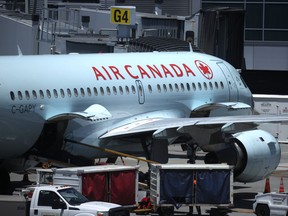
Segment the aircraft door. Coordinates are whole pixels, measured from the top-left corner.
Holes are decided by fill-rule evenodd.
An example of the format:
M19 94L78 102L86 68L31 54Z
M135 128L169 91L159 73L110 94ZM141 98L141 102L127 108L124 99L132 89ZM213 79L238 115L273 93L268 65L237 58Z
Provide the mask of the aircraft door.
M225 64L220 62L221 63L217 63L219 67L222 71L227 81L228 86L229 90L229 101L238 101L239 97L237 85L232 75L230 70L229 70Z
M139 104L144 104L145 100L145 95L143 85L141 81L139 80L137 80L135 81L138 94L138 100Z

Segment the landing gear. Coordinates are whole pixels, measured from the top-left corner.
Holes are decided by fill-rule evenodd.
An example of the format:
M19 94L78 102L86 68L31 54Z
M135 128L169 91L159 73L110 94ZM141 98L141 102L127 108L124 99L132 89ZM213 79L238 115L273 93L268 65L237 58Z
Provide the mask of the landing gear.
M8 172L5 168L0 168L0 194L3 195L7 195L11 194L10 177L9 173Z
M196 160L196 151L198 147L198 145L194 142L192 141L187 143L187 157L188 159L187 163L194 164L195 164ZM198 216L201 216L201 208L200 206L196 206L196 211L197 209ZM193 206L190 206L189 209L189 215L193 215Z
M196 151L198 147L199 146L195 143L193 142L189 142L186 144L187 146L186 145L187 149L187 156L188 160L187 163L194 164L195 164L196 160Z
M168 141L165 139L148 139L143 137L141 140L143 151L144 149L145 157L149 160L150 160L164 164L168 163Z

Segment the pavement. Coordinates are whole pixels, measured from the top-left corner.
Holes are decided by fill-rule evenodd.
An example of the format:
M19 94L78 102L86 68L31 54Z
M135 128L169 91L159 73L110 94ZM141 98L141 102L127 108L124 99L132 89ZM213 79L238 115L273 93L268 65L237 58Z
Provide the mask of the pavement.
M228 213L223 214L229 216L255 216L255 215L252 209L253 202L255 201L255 196L259 193L263 193L265 188L266 182L266 178L264 180L252 183L244 183L234 182L234 201L233 199L234 204L232 208L230 208ZM281 144L281 161L276 171L269 177L270 187L271 192L279 192L281 177L283 181L284 192L288 192L288 144ZM142 172L147 172L148 168L147 164L143 162L139 162L133 159L123 158L125 159L116 161L117 164L123 164L130 165L139 165ZM189 210L188 207L181 207L177 210L175 210L175 215L186 216ZM169 153L177 154L181 155L183 154L179 147L180 146L171 146L169 149ZM169 159L169 163L187 163L187 159L181 159L173 158ZM23 177L20 175L15 174L11 174L11 181L21 181ZM202 215L209 215L210 207L202 207L201 210ZM30 181L36 181L36 176L30 173L29 178ZM193 215L198 215L195 207ZM203 163L200 161L196 161L196 163ZM202 153L199 151L200 157Z
M223 215L232 216L255 216L255 213L253 211L252 206L255 200L255 196L259 193L263 193L265 188L266 183L266 179L260 181L252 183L246 183L234 182L234 187L233 195L234 193L233 207L229 209L228 213ZM281 160L279 166L269 178L270 186L270 192L279 192L281 177L283 180L284 192L288 192L288 144L281 144ZM175 211L175 215L186 216L189 210L188 207L182 207ZM169 149L169 153L182 155L183 154L179 147L180 146L171 146ZM169 163L187 163L187 159L178 159L174 158L169 160ZM201 207L201 215L209 215L210 207ZM144 163L140 163L140 170L144 171L148 168ZM198 215L195 208L193 214L194 215ZM196 154L201 158L201 152ZM202 163L202 161L197 161L196 159L196 163Z

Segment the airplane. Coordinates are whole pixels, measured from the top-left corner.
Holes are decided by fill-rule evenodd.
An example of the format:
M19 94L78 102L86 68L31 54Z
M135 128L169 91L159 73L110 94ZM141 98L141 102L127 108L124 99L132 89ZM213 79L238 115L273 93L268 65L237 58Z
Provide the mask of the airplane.
M258 123L288 121L288 116L273 116L253 115L253 98L250 90L241 77L239 72L227 62L221 59L207 54L192 52L153 52L147 53L80 54L25 56L0 56L0 156L2 168L0 174L5 176L7 172L25 170L39 163L38 157L63 159L67 161L74 156L87 159L112 156L92 147L96 146L136 155L143 155L152 160L162 163L168 162L168 145L178 143L195 144L206 152L205 163L227 163L235 166L234 172L235 180L242 182L254 182L269 176L279 164L281 152L277 139L266 131L257 129ZM76 143L86 143L86 147Z

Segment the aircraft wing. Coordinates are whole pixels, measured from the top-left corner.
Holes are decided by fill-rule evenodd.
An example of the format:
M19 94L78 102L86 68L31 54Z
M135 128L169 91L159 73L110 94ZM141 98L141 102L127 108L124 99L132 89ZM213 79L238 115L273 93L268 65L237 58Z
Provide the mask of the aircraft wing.
M200 130L220 130L223 132L232 133L236 133L236 132L255 128L259 123L279 123L288 121L288 115L268 115L270 116L262 115L247 115L243 116L237 116L215 117L189 118L159 118L145 119L133 122L113 129L104 134L100 137L101 139L108 138L123 136L129 136L143 133L148 132L153 133L153 138L159 138L171 135L177 133L182 134L195 129L197 134Z

